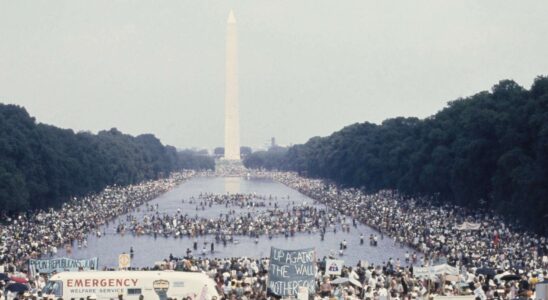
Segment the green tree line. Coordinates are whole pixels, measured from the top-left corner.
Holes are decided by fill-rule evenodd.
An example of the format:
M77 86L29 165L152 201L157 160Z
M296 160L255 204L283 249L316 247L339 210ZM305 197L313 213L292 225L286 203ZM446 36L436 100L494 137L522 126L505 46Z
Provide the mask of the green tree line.
M134 137L113 129L95 134L84 132L75 133L69 129L62 129L52 126L38 123L20 106L0 104L0 216L26 210L56 206L73 197L101 190L108 185L126 185L166 176L171 172L181 169L214 169L214 162L212 158L190 151L178 152L173 146L164 146L154 135L145 134Z
M314 137L304 144L292 146L280 154L279 150L253 153L244 160L246 167L291 170L310 177L327 179L344 186L360 187L371 193L383 189L395 189L408 196L429 196L436 202L448 202L466 207L492 210L530 229L548 234L548 77L537 77L529 91L510 80L502 80L489 91L484 91L467 98L449 102L448 106L432 116L425 119L399 117L386 120L379 125L366 122L348 126L326 137Z

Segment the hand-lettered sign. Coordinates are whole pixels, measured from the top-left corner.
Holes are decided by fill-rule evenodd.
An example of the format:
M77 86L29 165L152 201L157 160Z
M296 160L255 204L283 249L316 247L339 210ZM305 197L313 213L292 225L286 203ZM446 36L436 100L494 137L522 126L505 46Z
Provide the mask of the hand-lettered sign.
M296 250L287 250L271 247L271 251L269 269L268 287L271 293L281 296L297 296L300 287L307 287L310 294L315 293L316 256L315 249L311 248Z
M42 259L29 259L29 269L32 275L40 273L47 273L67 271L78 271L79 269L86 270L97 270L98 266L98 259L99 258L95 257L90 259L79 259L81 260L66 258Z

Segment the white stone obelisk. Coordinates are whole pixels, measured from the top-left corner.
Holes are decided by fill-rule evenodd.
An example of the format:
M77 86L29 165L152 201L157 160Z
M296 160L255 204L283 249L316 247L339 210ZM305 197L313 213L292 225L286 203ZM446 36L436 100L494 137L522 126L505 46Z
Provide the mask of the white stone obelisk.
M238 83L238 57L236 20L233 11L231 10L228 17L227 26L226 49L226 66L225 99L225 149L224 160L240 161L240 147L239 124Z

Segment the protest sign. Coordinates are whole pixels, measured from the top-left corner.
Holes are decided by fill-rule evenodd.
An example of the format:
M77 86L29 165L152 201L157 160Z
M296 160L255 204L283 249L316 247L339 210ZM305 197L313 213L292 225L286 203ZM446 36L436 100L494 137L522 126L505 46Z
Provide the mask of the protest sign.
M34 275L40 273L47 273L67 271L78 271L80 268L84 270L98 270L98 257L93 257L95 258L77 260L79 259L62 258L46 259L29 259L29 268L30 272Z
M344 264L344 260L339 260L327 259L326 262L326 269L325 274L328 275L341 275L341 271Z
M123 253L119 255L119 269L126 269L130 267L131 263L131 259L130 255L126 253Z
M315 288L316 260L315 248L311 248L296 250L287 250L271 247L268 287L271 293L284 297L289 296L298 297L299 287L303 287L307 288L310 294L315 294Z
M480 223L464 222L460 225L458 225L454 227L458 230L464 230L462 231L469 230L478 230L481 228L481 224Z
M413 267L413 275L418 278L432 278L438 275L459 275L458 269L449 265L445 264L433 266L425 267Z

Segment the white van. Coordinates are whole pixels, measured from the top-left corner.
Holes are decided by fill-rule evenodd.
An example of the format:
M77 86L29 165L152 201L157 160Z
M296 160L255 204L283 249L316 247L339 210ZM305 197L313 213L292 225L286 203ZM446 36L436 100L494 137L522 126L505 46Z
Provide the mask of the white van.
M476 298L472 295L468 295L466 296L435 296L434 299L437 300L473 300Z
M84 272L64 272L51 276L43 290L43 294L52 295L55 299L61 298L65 300L86 298L93 295L97 300L106 299L118 299L118 295L122 295L124 299L138 299L141 294L145 300L156 299L175 298L179 300L187 297L205 299L209 300L213 298L218 299L219 295L216 289L214 281L204 273L165 271L86 271Z

